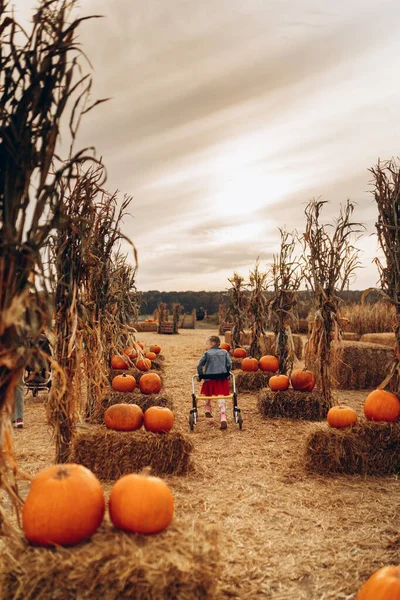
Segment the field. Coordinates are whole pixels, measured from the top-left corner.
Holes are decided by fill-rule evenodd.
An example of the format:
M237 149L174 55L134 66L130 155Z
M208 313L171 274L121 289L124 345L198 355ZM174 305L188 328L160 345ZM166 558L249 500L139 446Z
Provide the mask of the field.
M193 536L196 545L196 527L201 521L217 527L221 567L218 576L218 592L215 598L294 600L349 600L354 598L362 582L374 571L385 564L398 563L400 540L396 516L400 498L400 490L397 478L326 477L312 476L305 472L303 457L305 438L315 425L303 422L262 420L256 409L257 396L253 394L240 394L239 401L244 420L243 431L238 431L230 419L227 431L220 431L216 419L206 419L201 415L196 431L190 435L194 443L194 471L183 477L165 477L176 499L176 514ZM188 433L188 413L190 406L191 378L204 347L205 337L214 332L203 330L187 330L171 336L143 332L139 337L145 344L160 343L165 357L165 373L166 391L174 400L177 429ZM54 461L54 446L46 421L42 395L36 399L27 396L25 407L25 428L15 433L16 454L21 468L34 474ZM341 398L360 413L366 391L360 392L341 392Z

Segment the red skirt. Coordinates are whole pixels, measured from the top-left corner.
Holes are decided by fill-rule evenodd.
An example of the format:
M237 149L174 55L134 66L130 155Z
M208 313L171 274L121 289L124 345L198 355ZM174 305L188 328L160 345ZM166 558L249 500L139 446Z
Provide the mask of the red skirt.
M201 394L207 396L228 396L230 393L230 388L229 379L216 379L212 380L204 381L201 388Z

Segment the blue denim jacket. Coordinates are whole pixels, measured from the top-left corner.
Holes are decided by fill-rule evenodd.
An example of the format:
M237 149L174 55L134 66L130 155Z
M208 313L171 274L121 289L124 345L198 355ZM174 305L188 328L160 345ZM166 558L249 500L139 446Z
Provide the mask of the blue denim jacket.
M206 374L212 375L212 379L222 378L226 378L230 372L232 364L231 359L228 352L218 347L212 347L204 353L199 362L197 368L198 374L203 377L206 382L208 379ZM203 366L204 368L204 377L203 374Z

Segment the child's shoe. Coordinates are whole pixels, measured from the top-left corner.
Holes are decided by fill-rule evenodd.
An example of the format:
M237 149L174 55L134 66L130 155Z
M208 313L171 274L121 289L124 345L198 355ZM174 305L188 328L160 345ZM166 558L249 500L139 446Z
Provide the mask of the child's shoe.
M24 420L20 418L13 421L14 427L16 429L22 429L24 425L23 421Z
M209 399L205 404L205 416L209 418L213 417L212 416L211 407L211 402Z

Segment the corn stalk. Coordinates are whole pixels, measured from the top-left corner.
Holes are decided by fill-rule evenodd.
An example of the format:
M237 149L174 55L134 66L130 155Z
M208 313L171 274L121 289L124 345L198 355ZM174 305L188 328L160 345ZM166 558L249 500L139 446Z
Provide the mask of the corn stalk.
M248 317L250 322L251 332L251 342L249 352L250 356L259 359L262 357L261 339L263 339L265 349L267 342L266 337L267 301L266 297L267 285L267 273L260 272L258 260L253 271L250 272L249 281L250 294L248 304Z
M305 209L306 221L306 231L303 236L303 261L305 278L314 296L315 314L310 338L306 346L306 365L315 371L317 382L327 402L333 404L332 388L335 384L335 378L332 369L334 363L337 367L341 361L341 351L342 331L339 312L340 306L339 294L348 287L350 281L359 265L359 251L350 241L362 228L361 224L350 221L355 207L349 200L340 209L339 216L332 225L321 224L320 220L321 212L326 202L319 200L311 200Z
M229 299L229 306L228 310L233 322L232 333L232 348L234 349L241 346L240 338L247 323L247 299L245 294L247 286L244 282L244 278L235 272L234 271L233 277L227 280L231 283L231 288L228 289Z

